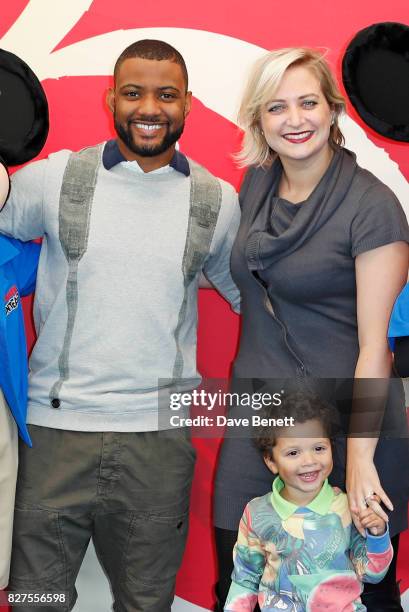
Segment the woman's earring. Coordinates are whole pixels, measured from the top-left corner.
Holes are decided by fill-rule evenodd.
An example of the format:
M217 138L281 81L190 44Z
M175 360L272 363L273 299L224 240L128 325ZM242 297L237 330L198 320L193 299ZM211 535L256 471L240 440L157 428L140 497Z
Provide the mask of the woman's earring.
M335 116L333 113L332 116L330 125L333 126L335 123Z

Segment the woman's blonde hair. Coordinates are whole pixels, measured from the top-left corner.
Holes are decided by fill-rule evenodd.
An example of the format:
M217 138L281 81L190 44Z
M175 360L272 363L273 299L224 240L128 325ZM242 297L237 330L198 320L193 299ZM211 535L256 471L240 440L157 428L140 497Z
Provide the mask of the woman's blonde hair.
M250 75L243 96L238 117L238 124L245 131L241 150L235 157L240 166L256 165L260 166L269 164L275 159L275 152L271 150L262 132L260 122L262 109L274 96L287 69L296 66L301 66L311 70L318 79L325 98L333 113L333 122L330 128L329 142L331 146L341 146L344 142L344 137L338 125L338 118L345 110L345 101L339 90L337 83L322 53L308 48L286 48L268 52L256 62Z

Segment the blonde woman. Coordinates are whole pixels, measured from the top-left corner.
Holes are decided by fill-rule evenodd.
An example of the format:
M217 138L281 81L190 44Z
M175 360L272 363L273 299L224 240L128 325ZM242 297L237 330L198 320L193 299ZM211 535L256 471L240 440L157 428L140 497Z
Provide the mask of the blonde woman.
M249 167L241 191L242 222L232 253L233 277L242 294L242 330L239 350L234 366L234 379L304 379L308 377L342 379L388 379L391 373L391 356L387 343L387 328L392 306L407 277L409 231L405 216L394 194L372 174L358 166L354 154L343 147L343 137L337 122L346 105L323 55L311 49L291 48L269 52L255 64L243 97L239 119L244 131L243 147L239 155L241 164ZM390 518L390 534L394 536L407 527L407 504L409 488L409 472L405 470L397 481L393 465L408 465L408 439L349 438L347 442L347 461L342 456L342 444L335 451L335 481L342 486L346 466L346 486L353 519L360 530L359 514L369 505L386 520L385 509L394 510ZM265 494L271 486L270 474L250 439L225 439L222 449L216 481L215 512L216 540L219 562L218 598L221 610L229 587L232 565L231 554L243 508L251 498ZM363 600L369 611L401 610L395 573L396 558L385 579L380 584L366 586ZM406 428L402 394L399 399L401 427ZM271 610L284 609L279 601ZM398 539L393 537L396 554Z

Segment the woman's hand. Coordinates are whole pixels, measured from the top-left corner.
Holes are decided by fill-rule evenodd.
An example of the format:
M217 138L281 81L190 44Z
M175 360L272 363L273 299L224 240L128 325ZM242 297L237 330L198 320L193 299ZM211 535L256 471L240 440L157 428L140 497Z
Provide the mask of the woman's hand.
M360 519L360 514L364 512L367 507L371 508L376 514L386 522L388 522L388 516L382 508L379 502L382 502L389 510L393 510L392 503L382 487L371 455L368 451L368 447L374 441L363 439L350 439L348 442L348 451L346 481L346 486L351 514L355 525L361 535L365 535L365 531Z

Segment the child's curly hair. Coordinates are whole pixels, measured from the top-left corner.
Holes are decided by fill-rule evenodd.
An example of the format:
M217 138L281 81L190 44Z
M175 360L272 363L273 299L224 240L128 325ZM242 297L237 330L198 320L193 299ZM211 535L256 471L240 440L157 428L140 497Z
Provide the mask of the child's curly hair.
M318 420L322 425L327 438L331 438L333 412L332 407L318 396L313 394L297 391L282 396L282 401L280 406L269 406L264 409L262 417L267 418L278 418L293 417L295 423L304 423L311 420ZM286 434L292 434L288 431L292 427L260 427L255 438L255 444L262 452L265 457L272 458L272 451L276 441L283 429L286 429Z

